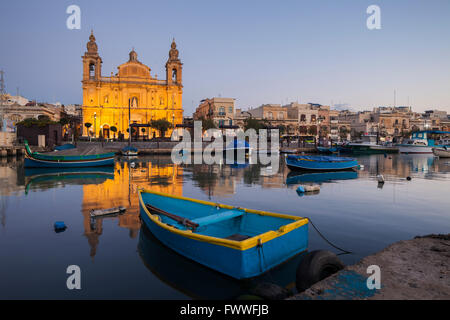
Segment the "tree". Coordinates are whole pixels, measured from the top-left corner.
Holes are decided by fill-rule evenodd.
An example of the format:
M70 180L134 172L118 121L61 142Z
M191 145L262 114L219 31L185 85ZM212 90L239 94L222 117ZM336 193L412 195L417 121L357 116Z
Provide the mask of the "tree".
M50 119L50 118L46 116L44 116L39 119L33 118L27 118L22 121L17 123L16 125L22 125L26 127L38 126L39 127L44 127L50 124L55 124L59 123L51 120Z
M279 134L282 135L285 133L286 133L287 129L285 125L278 125L277 128L279 130Z
M160 137L164 137L167 130L171 128L172 128L172 123L171 123L165 119L159 119L157 120L153 120L150 122L150 126L160 132Z
M299 133L305 135L307 134L308 128L305 126L299 126Z
M87 122L85 124L86 129L87 127L88 136L90 136L90 133L89 128L93 125L91 123Z
M38 118L39 121L50 121L50 117L46 115L39 115Z
M346 140L347 138L347 136L348 132L346 127L344 126L343 126L339 128L339 133L341 140Z
M246 118L244 121L244 126L245 130L252 129L253 129L258 132L260 129L264 129L265 127L264 122L260 120L250 117L251 118Z
M328 131L328 127L326 126L321 126L320 129L320 135L323 137L327 136Z
M314 136L318 135L317 134L317 127L315 126L310 126L308 129L308 134Z
M113 132L113 136L115 140L116 137L117 127L113 126L110 127L111 132Z
M205 131L209 129L216 129L217 127L215 123L212 119L209 119L201 118L202 124L202 130Z
M65 118L61 118L59 122L62 126L68 125L70 122L70 120L68 118L64 117Z

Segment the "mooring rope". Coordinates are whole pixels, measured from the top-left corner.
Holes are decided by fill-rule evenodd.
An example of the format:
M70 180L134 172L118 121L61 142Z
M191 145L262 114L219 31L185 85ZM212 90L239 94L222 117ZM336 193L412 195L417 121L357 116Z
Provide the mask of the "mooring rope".
M327 242L330 245L336 249L339 250L344 253L349 254L353 253L353 252L343 249L335 245L328 240L319 230L314 224L311 219L312 218L306 217L304 218L307 218L309 222L317 232L321 238Z

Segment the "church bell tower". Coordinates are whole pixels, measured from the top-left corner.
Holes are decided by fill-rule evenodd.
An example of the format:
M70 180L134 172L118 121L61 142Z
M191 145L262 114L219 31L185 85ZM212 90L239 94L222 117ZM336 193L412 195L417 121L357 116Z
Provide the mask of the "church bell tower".
M166 68L166 80L168 85L182 85L182 64L179 58L179 51L177 50L175 40L173 40L170 51L169 52L169 58L165 66Z
M101 78L101 68L102 60L98 53L98 49L95 37L92 30L89 38L89 42L87 44L87 50L82 58L83 60L83 82L90 81L99 81Z

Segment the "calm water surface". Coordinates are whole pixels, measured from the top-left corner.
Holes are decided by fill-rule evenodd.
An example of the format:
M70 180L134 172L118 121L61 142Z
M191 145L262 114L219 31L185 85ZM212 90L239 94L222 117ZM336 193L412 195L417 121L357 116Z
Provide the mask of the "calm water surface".
M355 253L340 256L345 263L350 264L385 247L393 242L431 233L448 233L450 228L450 160L420 155L371 155L357 158L364 167L356 172L332 174L313 174L293 175L286 167L281 156L279 173L267 176L267 169L257 165L236 165L210 166L204 165L174 166L169 156L141 157L132 165L119 159L114 169L97 169L77 174L60 173L23 169L23 160L3 159L0 165L0 299L15 298L74 298L217 299L234 298L247 293L258 281L272 281L292 290L295 279L295 269L300 258L294 259L258 279L239 282L210 270L182 257L160 244L139 221L137 191L140 186L168 193L244 207L310 217L314 223L333 243ZM67 290L66 285L66 267L73 264L81 267L81 290ZM91 209L108 208L120 205L127 207L127 212L121 216L91 219L88 214ZM312 182L321 184L320 194L300 196L296 193L297 185ZM310 249L326 249L336 252L310 228ZM55 221L64 221L69 228L64 232L55 234L52 227ZM376 174L383 174L387 182L382 186L377 185Z

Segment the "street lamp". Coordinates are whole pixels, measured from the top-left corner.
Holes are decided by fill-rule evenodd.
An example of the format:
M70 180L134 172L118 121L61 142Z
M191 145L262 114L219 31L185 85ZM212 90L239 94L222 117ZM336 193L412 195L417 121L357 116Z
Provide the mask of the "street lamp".
M94 138L96 138L96 116L97 118L96 112L94 112Z
M172 136L175 131L174 120L175 115L176 114L172 113Z

